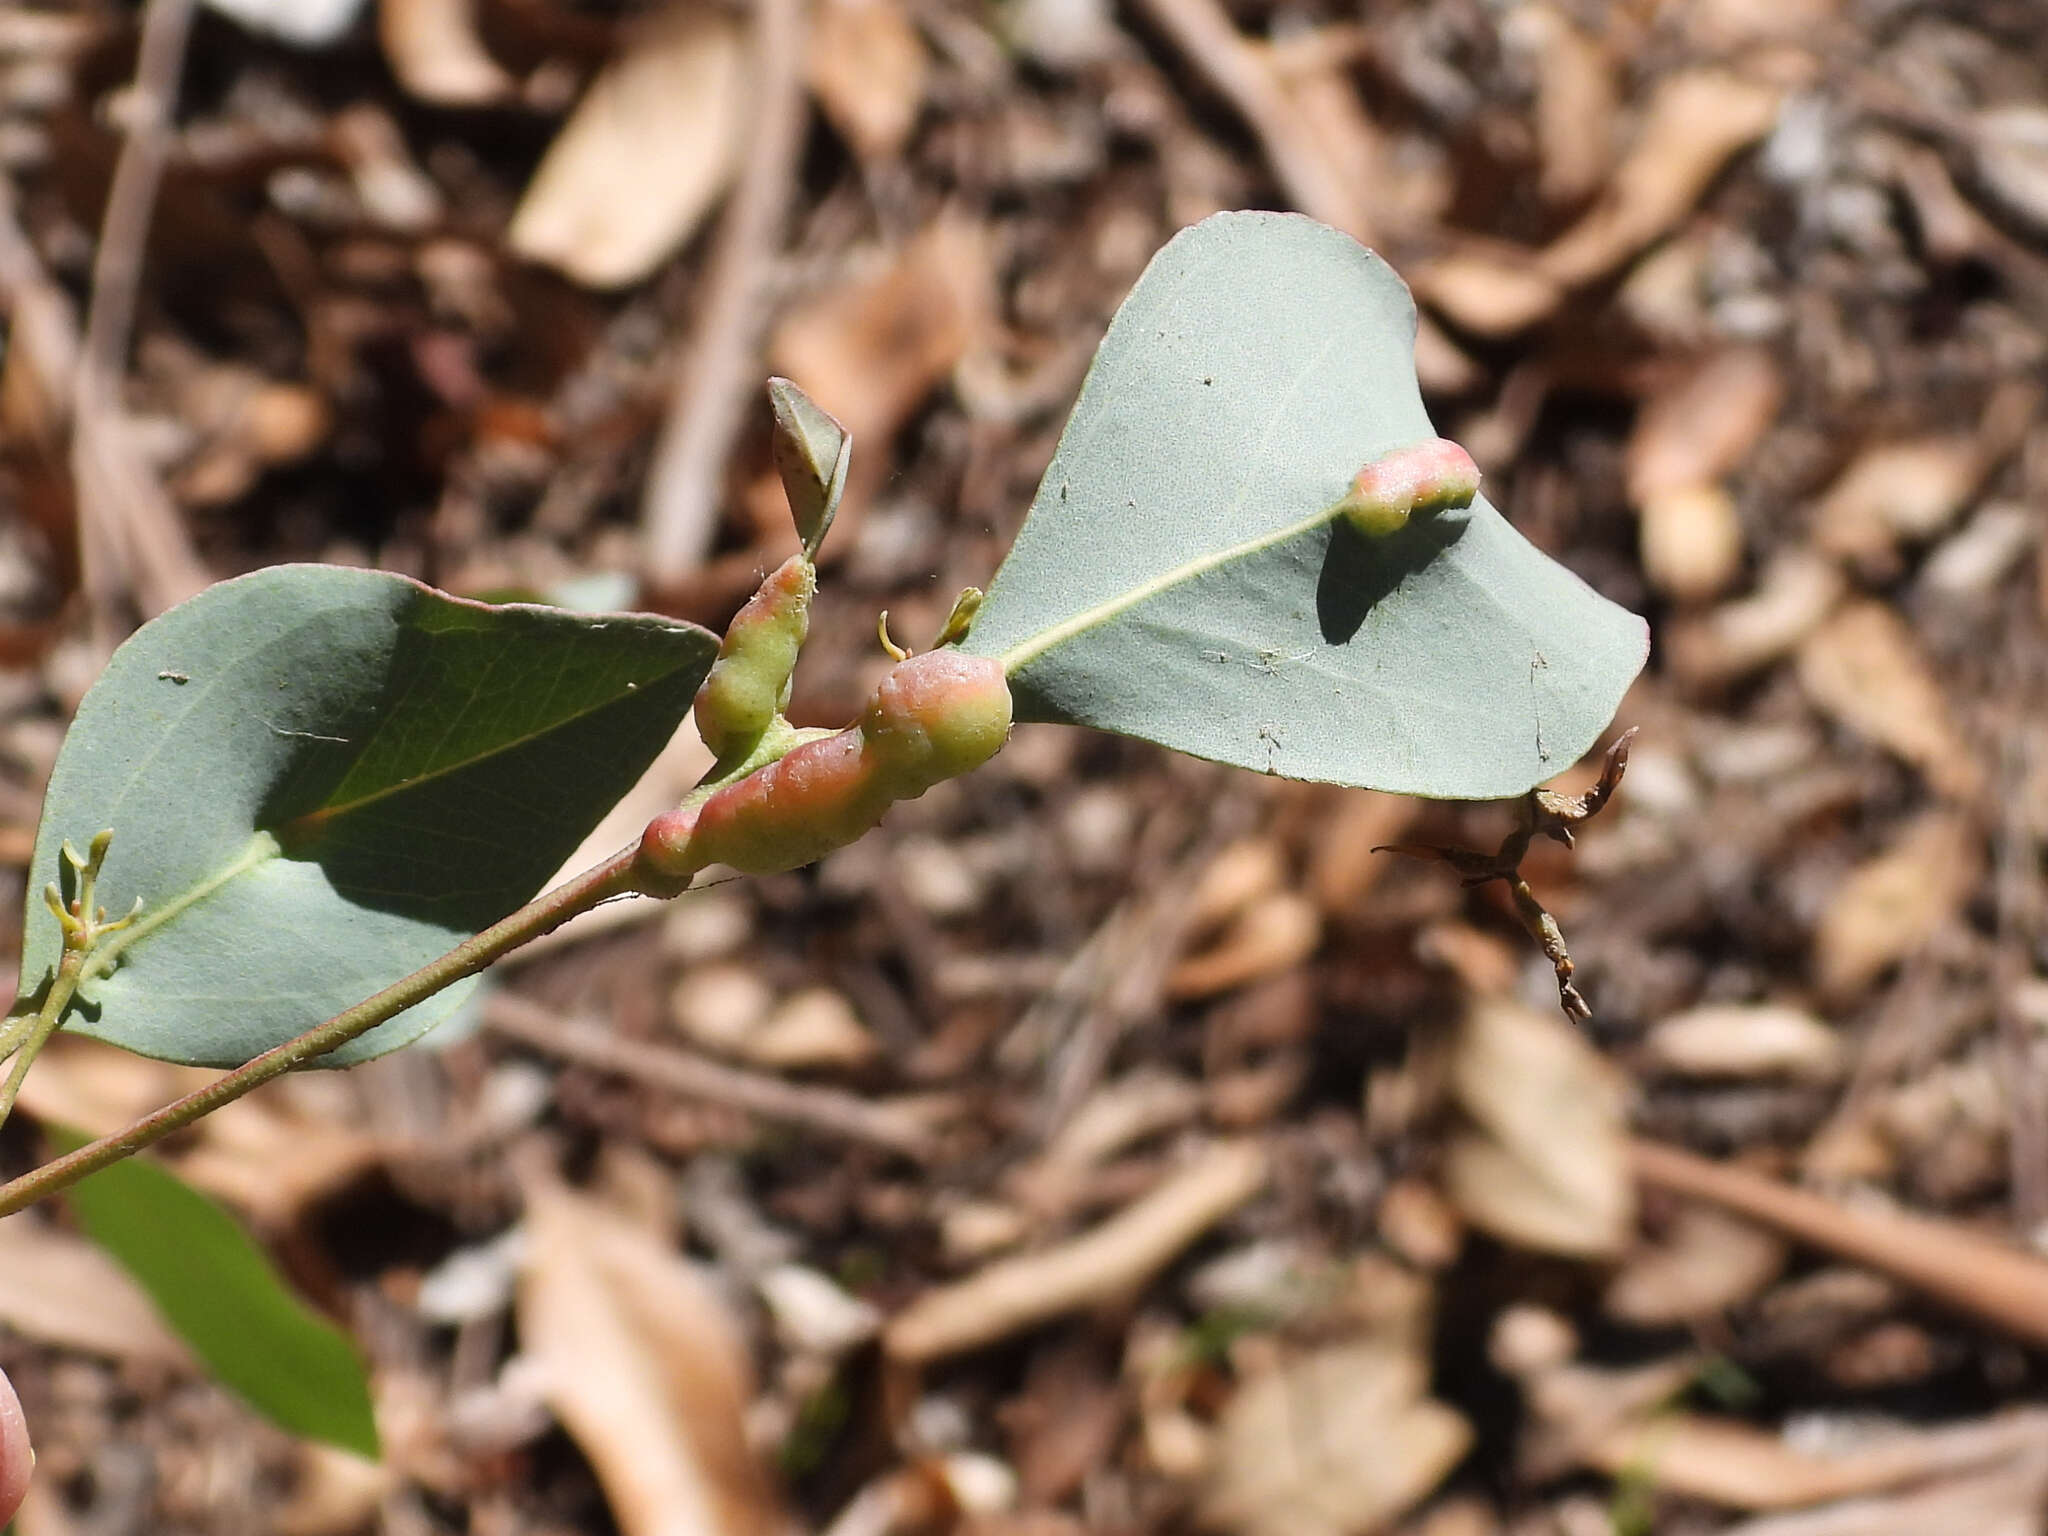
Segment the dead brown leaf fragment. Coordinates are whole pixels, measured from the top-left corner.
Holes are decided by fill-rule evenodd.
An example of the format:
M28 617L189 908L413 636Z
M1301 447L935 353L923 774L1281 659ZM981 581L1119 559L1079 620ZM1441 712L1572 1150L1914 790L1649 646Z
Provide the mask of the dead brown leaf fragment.
M515 82L487 50L478 34L477 0L381 0L377 8L378 39L386 59L400 84L417 98L440 106L477 106L503 100L515 90Z
M1536 78L1534 128L1542 167L1539 188L1546 201L1567 206L1595 193L1612 163L1612 138L1619 107L1615 57L1601 39L1575 24L1560 8L1544 2L1518 5L1503 21L1504 36L1533 55Z
M1472 1429L1457 1411L1428 1396L1427 1361L1395 1339L1373 1339L1322 1348L1242 1386L1225 1409L1215 1439L1214 1459L1198 1506L1203 1525L1239 1536L1350 1536L1379 1528L1429 1494L1471 1446Z
M745 1347L722 1303L663 1240L548 1178L527 1179L528 1258L518 1287L517 1312L522 1349L544 1370L547 1402L589 1460L624 1536L778 1536L788 1528L778 1499L746 1436L745 1416L753 1389Z
M1656 1241L1638 1247L1611 1279L1602 1301L1607 1315L1635 1327L1663 1327L1706 1319L1753 1299L1781 1272L1788 1254L1785 1241L1764 1229L1706 1206L1690 1205L1681 1209Z
M1504 1000L1481 1000L1470 1005L1460 1026L1450 1068L1453 1094L1474 1124L1454 1137L1446 1155L1446 1194L1466 1219L1505 1241L1544 1251L1590 1256L1617 1253L1627 1239L1635 1210L1626 1164L1622 1085L1612 1066L1565 1020Z
M58 1230L26 1214L0 1223L0 1307L4 1307L9 1330L28 1339L116 1361L185 1371L194 1367L190 1353L136 1282L98 1246L76 1233Z
M1822 496L1814 515L1814 543L1819 549L1881 573L1894 563L1900 541L1928 539L1945 529L1967 505L1985 471L1985 456L1974 435L1928 437L1875 445L1854 457Z
M596 288L617 288L637 282L651 272L689 237L728 181L736 163L739 127L747 89L741 29L724 15L673 5L634 30L623 50L594 80L542 160L506 232L507 245L518 256L556 267L577 282Z
M1660 1020L1644 1039L1645 1056L1656 1069L1694 1078L1750 1079L1782 1076L1822 1084L1840 1079L1848 1064L1845 1043L1831 1027L1807 1010L1787 1004L1706 1004Z
M1778 88L1709 66L1671 74L1655 89L1634 142L1614 171L1602 196L1576 224L1543 250L1519 251L1482 241L1421 266L1410 274L1417 293L1455 323L1484 336L1508 336L1550 317L1571 291L1602 279L1680 223L1734 156L1763 137L1776 121L1781 94Z
M1847 582L1836 563L1801 548L1780 553L1760 574L1754 591L1697 616L1683 618L1673 624L1662 649L1672 670L1683 682L1696 687L1718 686L1749 676L1775 663L1799 646L1825 619L1846 591Z
M888 160L903 150L923 104L930 57L905 8L895 0L827 0L813 10L805 64L809 82L826 117L864 162Z
M1872 599L1845 608L1804 640L1798 655L1798 677L1809 698L1824 713L1920 770L1937 793L1954 800L1973 801L1983 792L1983 771L1954 723L1942 685L1910 629L1891 606Z
M1956 917L1976 886L1982 865L1979 834L1965 815L1933 810L1912 821L1883 852L1855 868L1830 899L1813 937L1814 979L1827 999L1851 1000L1891 966L1907 958Z
M861 267L847 284L823 292L782 319L768 348L772 367L796 382L842 424L857 445L835 545L843 549L860 510L891 463L888 447L898 430L984 337L991 322L993 272L985 231L965 218L941 216L877 266Z
M1684 219L1732 158L1768 133L1777 119L1781 93L1776 87L1708 66L1675 73L1655 87L1634 144L1617 167L1604 197L1585 217L1539 255L1537 264L1545 275L1568 288L1605 276Z
M1716 351L1652 394L1640 409L1627 447L1628 495L1639 505L1660 493L1719 482L1745 461L1777 416L1784 397L1783 380L1774 356L1759 346L1733 346Z

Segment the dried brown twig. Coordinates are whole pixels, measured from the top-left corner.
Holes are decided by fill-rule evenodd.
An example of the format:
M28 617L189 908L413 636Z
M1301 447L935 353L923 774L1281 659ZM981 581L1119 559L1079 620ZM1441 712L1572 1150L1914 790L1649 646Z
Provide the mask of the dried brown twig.
M1519 805L1517 823L1494 853L1426 844L1397 843L1377 846L1374 851L1386 851L1449 863L1469 888L1498 879L1507 882L1518 919L1554 966L1561 1005L1567 1015L1582 1022L1590 1019L1593 1011L1572 980L1575 968L1556 918L1541 904L1519 868L1536 836L1545 836L1571 849L1575 844L1574 828L1599 813L1616 791L1627 765L1629 749L1637 728L1631 727L1608 749L1599 781L1582 795L1572 796L1542 787L1529 792Z
M804 0L758 0L754 25L755 110L748 128L747 152L717 236L702 304L649 472L642 513L648 571L657 588L671 588L701 564L715 532L720 478L743 416L753 361L767 317L767 275L780 244L806 120L802 67Z

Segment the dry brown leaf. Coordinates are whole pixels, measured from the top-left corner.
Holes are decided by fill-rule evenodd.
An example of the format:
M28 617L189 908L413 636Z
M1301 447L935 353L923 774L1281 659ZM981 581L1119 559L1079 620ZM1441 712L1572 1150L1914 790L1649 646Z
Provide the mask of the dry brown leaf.
M1058 1211L1069 1205L1092 1170L1138 1142L1190 1122L1202 1112L1203 1094L1199 1084L1175 1074L1141 1068L1098 1089L1078 1108L1039 1158L1014 1170L1005 1182L1025 1203L1042 1212Z
M726 184L735 166L747 75L739 24L718 11L671 5L632 33L623 51L595 79L543 158L506 233L508 248L528 260L546 263L587 286L612 289L641 280L687 239Z
M443 106L476 106L499 101L512 94L516 83L488 52L477 33L477 0L378 0L378 38L386 60L401 86L416 98Z
M1629 1367L1605 1368L1566 1363L1540 1366L1519 1377L1529 1413L1516 1461L1524 1478L1543 1481L1588 1464L1592 1449L1611 1436L1638 1431L1647 1418L1663 1409L1698 1378L1699 1357L1690 1354L1660 1359ZM1489 1353L1500 1355L1501 1331L1519 1309L1508 1309L1496 1323Z
M1977 114L1970 126L1977 183L2005 212L2027 222L2036 232L2048 230L2048 109L2032 102L1994 108Z
M314 1442L301 1442L295 1449L295 1466L290 1491L269 1513L268 1528L275 1536L346 1536L374 1525L385 1499L391 1495L403 1475L389 1462L374 1462L338 1448Z
M1854 869L1828 901L1814 935L1815 979L1826 997L1851 999L1890 966L1907 957L1958 913L1975 887L1981 862L1978 835L1966 817L1950 812L1928 812L1910 823L1885 851Z
M1476 249L1417 264L1407 275L1416 296L1461 328L1483 337L1503 337L1518 333L1553 313L1564 298L1564 288L1536 269L1527 255L1515 257Z
M863 161L887 160L900 153L921 111L929 62L924 43L899 0L826 0L812 11L810 40L806 60L809 82L827 118Z
M1510 1242L1547 1251L1583 1255L1613 1254L1626 1242L1634 1216L1632 1185L1627 1171L1622 1084L1612 1067L1562 1017L1503 1000L1483 1000L1470 1005L1461 1024L1450 1067L1453 1094L1476 1125L1456 1135L1446 1157L1447 1194L1467 1220Z
M1421 1355L1391 1340L1370 1340L1326 1347L1243 1386L1225 1409L1216 1435L1214 1460L1200 1502L1202 1524L1240 1536L1349 1536L1377 1528L1418 1502L1436 1487L1471 1446L1471 1428L1457 1411L1427 1396L1428 1368Z
M1269 835L1239 839L1224 846L1209 859L1184 899L1183 913L1187 932L1196 933L1233 918L1258 901L1285 888L1288 882L1288 855L1279 840Z
M843 994L826 987L810 987L800 990L776 1005L742 1043L741 1052L748 1060L781 1069L853 1068L872 1060L880 1047Z
M1264 898L1244 911L1209 948L1178 963L1166 978L1165 996L1183 1000L1212 996L1294 967L1314 953L1321 940L1321 915L1313 900L1296 892L1279 892Z
M1731 158L1769 132L1777 119L1780 90L1717 68L1699 68L1670 75L1655 88L1634 144L1616 170L1604 197L1589 213L1536 258L1541 274L1569 288L1602 278L1682 220Z
M658 1238L545 1177L527 1180L527 1258L518 1289L517 1314L522 1350L541 1366L547 1403L592 1465L623 1536L781 1536L787 1525L775 1493L748 1440L744 1418L753 1390L746 1350L722 1304L682 1258Z
M1656 1243L1637 1248L1610 1281L1603 1300L1606 1313L1624 1323L1640 1327L1672 1326L1711 1317L1758 1295L1783 1269L1789 1246L1772 1232L1705 1206L1689 1205L1682 1208Z
M48 1227L32 1214L21 1214L0 1222L0 1314L9 1330L40 1342L124 1362L184 1370L194 1365L185 1345L172 1333L153 1303L128 1274L99 1247L77 1234Z
M1810 1012L1789 1004L1707 1004L1666 1018L1653 1027L1643 1041L1646 1058L1656 1069L1686 1077L1733 1078L1787 1077L1822 1084L1838 1080L1847 1066L1844 1044L1834 1030Z
M791 378L838 420L862 447L855 455L842 518L856 515L891 462L886 449L898 430L987 333L993 311L993 274L986 232L969 219L943 215L918 233L878 271L870 268L847 285L824 292L783 318L768 349L774 370Z
M1730 493L1719 485L1702 484L1654 492L1641 505L1639 515L1640 556L1645 574L1658 591L1681 602L1698 603L1719 595L1732 584L1741 571L1744 539L1741 521Z
M1825 618L1846 591L1846 581L1836 564L1799 548L1782 554L1764 570L1752 595L1726 603L1706 614L1678 621L1672 627L1664 648L1668 663L1680 678L1698 687L1731 682L1769 666L1794 650Z
M1969 502L1985 471L1984 455L1975 437L1963 435L1927 437L1873 446L1854 457L1822 496L1814 517L1814 543L1824 551L1883 573L1892 564L1899 542L1925 540L1944 530Z
M1314 791L1329 798L1317 802L1326 815L1318 815L1313 845L1309 851L1306 884L1326 915L1357 910L1394 860L1373 850L1402 840L1421 807L1414 798L1376 791L1343 789Z
M1946 693L1907 625L1888 605L1873 599L1847 607L1806 638L1798 653L1798 674L1804 690L1817 707L1841 724L1874 741L1921 771L1938 794L1973 801L1983 790L1982 770L1948 713Z
M1681 13L1684 30L1697 48L1706 53L1729 53L1750 45L1780 39L1811 37L1837 14L1841 0L1694 0Z
M1628 443L1627 471L1629 498L1639 505L1661 492L1686 489L1720 481L1747 458L1777 415L1784 393L1782 377L1773 355L1761 347L1737 346L1719 350L1656 392L1642 405Z
M1619 104L1613 57L1598 38L1579 27L1551 3L1520 4L1503 22L1503 36L1533 54L1536 78L1534 125L1542 168L1538 187L1547 202L1571 205L1595 192L1611 164L1614 125Z
M1463 1245L1464 1232L1457 1213L1435 1187L1418 1179L1402 1178L1389 1185L1381 1199L1376 1216L1377 1232L1389 1248L1420 1270L1441 1270L1455 1262Z

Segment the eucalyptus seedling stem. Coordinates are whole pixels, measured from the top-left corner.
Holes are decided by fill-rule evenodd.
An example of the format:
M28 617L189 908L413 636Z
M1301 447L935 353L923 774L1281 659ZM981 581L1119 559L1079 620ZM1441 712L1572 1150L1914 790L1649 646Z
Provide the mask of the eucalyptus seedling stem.
M0 1186L0 1216L11 1214L135 1153L273 1079L346 1044L409 1007L484 968L509 951L538 938L607 900L639 891L635 844L549 891L389 987L195 1091L122 1128Z

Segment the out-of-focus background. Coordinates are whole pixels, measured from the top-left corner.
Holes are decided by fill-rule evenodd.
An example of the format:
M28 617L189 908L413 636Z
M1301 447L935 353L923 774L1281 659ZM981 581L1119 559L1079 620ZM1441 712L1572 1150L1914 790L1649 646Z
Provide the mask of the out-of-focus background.
M1595 1021L1575 1028L1502 898L1374 845L1497 841L1508 813L1290 785L1046 727L815 869L623 910L503 969L467 1036L272 1088L176 1141L169 1162L236 1212L367 1360L386 1456L377 1467L288 1439L223 1392L59 1208L0 1223L0 1362L20 1387L42 1457L22 1536L1076 1533L2023 1536L2048 1521L2048 1080L2043 507L2048 491L2048 13L2034 0L758 0L613 7L562 0L191 0L37 5L0 6L0 885L18 909L41 790L71 709L121 635L210 580L282 560L375 563L466 593L657 609L718 626L794 542L768 460L763 377L789 374L852 428L857 454L793 711L802 724L846 719L879 663L874 614L920 645L1015 532L1107 316L1170 233L1220 207L1300 208L1376 246L1416 289L1425 393L1519 529L1654 626L1652 663L1620 715L1641 730L1623 791L1570 854L1545 844L1528 871L1565 925ZM183 1087L183 1072L64 1041L30 1077L29 1120L107 1127ZM658 767L643 818L703 766L686 740ZM5 1137L9 1172L36 1155L32 1123Z

